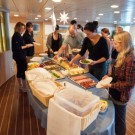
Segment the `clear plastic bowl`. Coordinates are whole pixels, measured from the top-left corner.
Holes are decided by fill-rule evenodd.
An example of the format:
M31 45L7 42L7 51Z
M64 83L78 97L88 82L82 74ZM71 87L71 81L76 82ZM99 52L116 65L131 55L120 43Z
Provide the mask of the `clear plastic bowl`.
M73 89L74 88L66 87L68 88L64 88L66 89L60 92L55 94L54 97L56 102L67 110L79 116L84 116L91 112L92 110L99 100L99 97L94 95L90 92L82 90L81 91L77 89L79 87L77 87Z

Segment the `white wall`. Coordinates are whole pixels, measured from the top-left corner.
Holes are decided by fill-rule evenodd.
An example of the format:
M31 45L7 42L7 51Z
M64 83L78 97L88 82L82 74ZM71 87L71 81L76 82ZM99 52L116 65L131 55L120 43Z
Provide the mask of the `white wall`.
M133 25L130 26L123 26L123 28L124 30L129 32L131 34L133 43L135 47L135 26Z

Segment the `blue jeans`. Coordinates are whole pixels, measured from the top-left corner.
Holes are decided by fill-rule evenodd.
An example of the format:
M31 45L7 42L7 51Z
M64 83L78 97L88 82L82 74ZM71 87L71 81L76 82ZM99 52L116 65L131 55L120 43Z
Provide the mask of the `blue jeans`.
M126 104L124 105L118 105L114 104L115 110L115 131L116 135L125 135L126 133Z

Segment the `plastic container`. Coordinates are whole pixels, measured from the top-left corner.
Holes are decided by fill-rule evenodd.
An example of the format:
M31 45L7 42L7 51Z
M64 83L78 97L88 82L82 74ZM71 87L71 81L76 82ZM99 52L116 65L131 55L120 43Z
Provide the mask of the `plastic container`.
M56 102L67 110L79 116L84 116L90 113L97 104L98 100L99 102L99 97L94 95L91 93L87 91L75 89L74 87L74 89L70 87L65 88L63 91L62 91L58 93L57 92L54 96Z

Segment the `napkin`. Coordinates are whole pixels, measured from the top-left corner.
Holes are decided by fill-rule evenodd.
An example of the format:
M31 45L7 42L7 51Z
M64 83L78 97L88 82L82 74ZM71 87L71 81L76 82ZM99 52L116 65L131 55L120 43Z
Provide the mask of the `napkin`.
M51 74L45 69L41 68L35 68L31 70L25 72L27 80L30 81L37 79L42 79L49 78L50 79L51 78Z
M56 86L54 82L48 79L40 79L32 81L32 86L37 90L45 95L52 95L56 92L54 91L57 91L58 87Z

